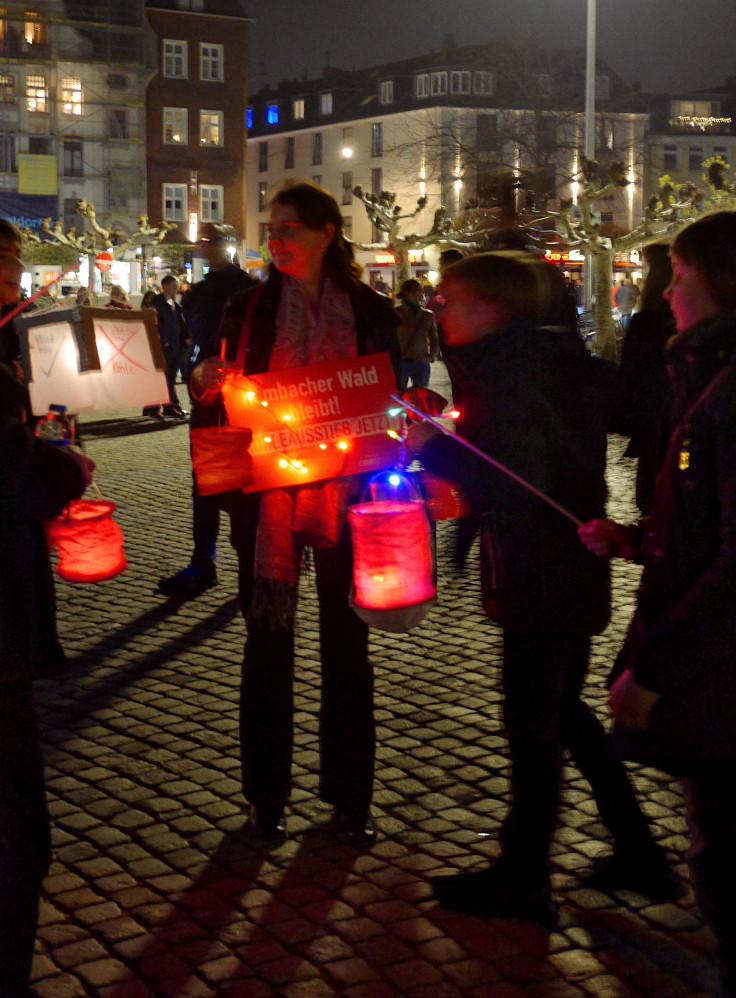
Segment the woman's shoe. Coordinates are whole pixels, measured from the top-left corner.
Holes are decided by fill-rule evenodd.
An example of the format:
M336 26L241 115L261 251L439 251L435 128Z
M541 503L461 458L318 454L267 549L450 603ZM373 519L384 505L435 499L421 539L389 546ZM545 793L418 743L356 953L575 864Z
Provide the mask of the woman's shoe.
M250 810L249 819L247 825L247 830L251 836L266 841L280 841L286 839L287 835L286 823L283 812L253 805Z
M342 838L354 845L369 845L377 840L377 827L368 810L353 810L336 807L334 813L333 824L338 830Z

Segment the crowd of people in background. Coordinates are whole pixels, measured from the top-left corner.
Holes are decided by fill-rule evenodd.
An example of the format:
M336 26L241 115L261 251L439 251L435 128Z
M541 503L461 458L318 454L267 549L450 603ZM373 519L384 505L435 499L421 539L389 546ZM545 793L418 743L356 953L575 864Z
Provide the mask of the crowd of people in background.
M199 243L211 269L178 304L178 278L169 274L145 307L155 309L166 362L170 413L185 417L174 388L181 365L191 398L191 428L218 426L223 420L222 384L233 373L274 371L380 352L389 353L399 389L427 388L432 364L442 355L461 411L458 433L526 479L536 491L527 490L429 426L418 422L406 438L409 450L427 469L461 486L471 505L461 559L477 534L484 610L501 627L503 715L511 762L511 803L501 827L499 857L484 868L432 880L433 897L446 908L483 917L530 919L552 930L558 922L548 857L560 806L562 762L566 751L589 784L613 850L584 879L601 891L627 887L655 900L673 899L682 889L652 834L620 757L639 759L683 778L692 835L691 870L701 908L715 931L727 996L736 997L736 613L736 213L721 212L685 227L672 245L647 249L649 273L640 296L626 279L615 289L615 302L629 335L620 369L588 354L577 330L576 305L558 269L510 242L497 252L468 256L446 249L437 289L407 279L392 302L387 289L363 284L336 200L310 183L279 191L269 206L269 272L259 284L231 262L218 227L204 227ZM239 596L247 632L241 679L240 726L242 778L252 838L270 843L286 837L292 768L296 615L300 585L313 584L318 594L322 696L319 720L319 797L333 807L335 834L354 845L370 845L378 832L371 813L375 754L372 669L368 655L368 628L349 606L352 554L345 512L365 488L365 475L288 488L201 496L193 483L192 554L186 567L159 582L160 592L173 599L192 599L218 583L215 564L220 512L227 511L239 567ZM51 608L40 631L22 620L16 589L0 588L0 991L9 998L26 995L40 885L47 864L48 840L30 683L57 654ZM81 454L62 455L36 440L28 427L16 343L4 328L0 444L6 470L0 482L0 553L5 564L19 563L22 544L35 543L42 520L83 490L91 466ZM613 740L582 697L592 636L605 629L610 611L608 563L609 557L639 558L645 566L637 609L612 673ZM605 519L606 440L611 430L626 434L639 465L635 498L646 519L633 528ZM0 227L0 306L19 300L18 243ZM38 575L24 575L29 606L48 588L48 555L34 561ZM111 288L109 307L128 308L122 289ZM301 572L305 550L311 551L312 578Z

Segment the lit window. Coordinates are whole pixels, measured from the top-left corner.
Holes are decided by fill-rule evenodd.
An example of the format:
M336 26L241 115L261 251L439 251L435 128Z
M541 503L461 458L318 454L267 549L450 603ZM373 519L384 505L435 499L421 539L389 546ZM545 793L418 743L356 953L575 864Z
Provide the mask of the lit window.
M187 108L175 107L163 107L163 140L164 144L186 145L188 141L188 112Z
M48 103L48 92L45 78L41 75L28 75L26 78L26 103L28 111L33 112L46 112Z
M333 94L330 92L320 94L320 113L323 115L327 115L332 114L333 108Z
M223 146L223 112L220 111L204 110L200 112L200 146Z
M253 127L253 123L254 119L253 114L253 108L249 106L246 110L246 129L251 130Z
M392 80L387 81L381 81L379 88L379 102L382 104L389 104L393 103L394 97L394 85Z
M200 185L200 208L202 221L215 222L222 222L224 218L223 201L223 196L224 188L220 185Z
M200 46L200 78L204 81L211 81L222 82L224 79L224 53L222 44L206 44L202 43Z
M63 78L61 82L62 98L62 105L64 114L73 115L82 115L82 83L80 79L67 78Z
M475 71L473 74L473 90L476 95L489 95L493 94L495 81L494 74L492 71Z
M46 24L39 20L40 15L36 12L27 11L25 15L27 19L24 26L24 37L26 42L30 45L44 44L46 41Z
M431 75L431 95L441 95L447 93L448 83L448 75L446 71L442 71L440 72L433 72Z
M186 221L186 210L187 190L185 184L163 184L163 212L165 220L175 222Z
M452 71L450 75L450 89L453 94L470 94L471 90L471 76L470 71Z
M415 79L415 95L419 98L429 96L430 91L429 88L429 74L418 74Z
M265 120L267 125L275 125L279 123L279 105L277 104L266 105L265 114Z
M167 78L186 79L188 76L188 57L187 42L178 40L163 39L163 75Z
M298 98L293 101L293 116L294 120L303 120L305 116L305 102L304 98Z
M15 77L11 74L0 74L0 103L7 104L11 104L15 102Z

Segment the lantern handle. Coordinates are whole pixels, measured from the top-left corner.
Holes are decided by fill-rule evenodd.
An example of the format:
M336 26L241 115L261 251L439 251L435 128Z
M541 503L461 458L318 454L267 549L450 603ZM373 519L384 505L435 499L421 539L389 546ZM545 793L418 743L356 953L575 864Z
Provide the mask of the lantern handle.
M391 395L392 400L415 414L445 434L512 479L549 505L571 521L578 527L584 522L572 513L501 462L476 447L465 438L454 432L434 418L399 397Z

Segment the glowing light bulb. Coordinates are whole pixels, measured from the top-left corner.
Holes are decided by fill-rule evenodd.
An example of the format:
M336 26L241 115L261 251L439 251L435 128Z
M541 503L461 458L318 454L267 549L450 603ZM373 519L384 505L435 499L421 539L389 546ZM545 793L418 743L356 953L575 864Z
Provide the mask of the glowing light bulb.
M338 450L339 449L345 451L347 450L349 445L348 445L347 441L342 440L337 443Z
M292 419L292 415L289 413L285 413L283 416L284 421L289 421Z
M388 410L388 415L392 417L397 417L395 416L401 415L404 410L401 408L392 408Z
M269 436L265 436L264 438L264 442L269 444L272 442L272 438Z
M321 443L320 442L319 447L321 450L325 450L327 449L327 445L325 443Z
M396 440L400 440L401 438L399 434L394 430L389 428L386 432L389 437Z
M289 462L284 458L281 458L278 463L280 468L286 468L289 466Z
M268 405L268 401L266 400L261 400L261 402L260 404L265 407L269 406Z
M246 393L246 397L248 401L252 401L255 400L256 396L255 392L251 391L247 391Z
M294 460L293 459L292 464L295 469L300 469L303 467L303 463L299 460Z
M308 472L308 468L306 466L302 466L300 469L303 474L305 474Z
M397 487L401 484L401 477L395 474L389 476L388 481L392 486Z
M459 410L455 409L451 410L447 413L448 418L457 419L459 418L461 414Z

